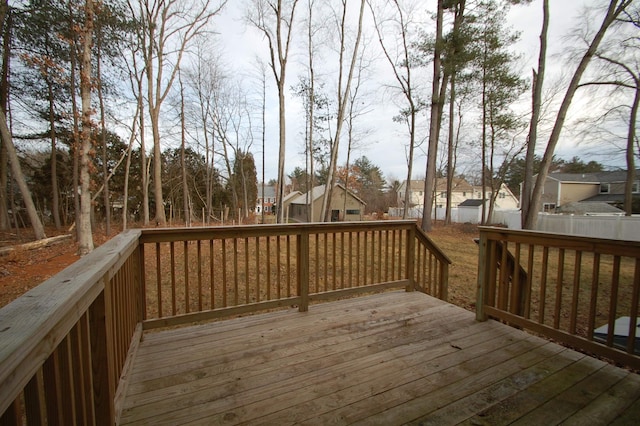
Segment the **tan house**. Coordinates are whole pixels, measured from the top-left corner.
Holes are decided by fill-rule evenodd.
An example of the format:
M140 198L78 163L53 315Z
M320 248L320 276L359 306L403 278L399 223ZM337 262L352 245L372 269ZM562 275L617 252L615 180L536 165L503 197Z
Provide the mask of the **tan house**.
M541 211L548 212L553 212L565 205L578 202L603 202L620 208L624 202L624 193L626 182L626 171L610 171L604 172L577 174L561 173L552 173L547 176L543 189ZM635 180L632 191L635 197L640 193L640 180ZM635 175L639 178L640 169ZM533 179L538 179L536 174Z
M313 208L313 215L312 222L322 222L322 205L325 188L325 185L315 187L307 193L285 198L283 206L288 212L289 219L296 222L308 222L311 205ZM330 202L331 210L331 221L358 221L362 220L366 203L352 192L347 190L342 184L336 184L332 192L332 198Z

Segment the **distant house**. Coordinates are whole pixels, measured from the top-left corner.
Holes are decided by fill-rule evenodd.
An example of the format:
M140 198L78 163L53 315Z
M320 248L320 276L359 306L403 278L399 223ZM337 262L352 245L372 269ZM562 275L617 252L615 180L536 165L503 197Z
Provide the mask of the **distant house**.
M257 200L256 204L255 213L260 214L262 213L262 209L264 208L264 214L271 214L275 213L276 197L276 190L274 186L268 185L264 185L264 194L262 193L263 187L259 183L258 188Z
M295 196L287 197L283 203L283 207L288 210L288 216L290 220L300 222L308 222L311 206L313 206L313 216L312 221L317 222L322 222L322 205L325 185L315 187L307 193L299 193ZM366 203L352 192L347 190L342 184L336 184L332 193L332 198L330 202L331 212L331 221L357 221L362 220ZM345 206L345 196L346 198L346 209Z
M482 187L469 184L464 178L454 178L451 193L451 207L455 208L465 201L471 199L482 200ZM518 209L518 199L506 185L502 184L498 191L495 203L495 208L500 209ZM424 205L424 181L420 180L412 180L410 188L410 199L409 208ZM447 178L440 178L436 180L436 186L434 200L434 207L439 209L446 207L447 192ZM400 208L404 207L404 196L406 192L406 181L404 181L397 190L397 201ZM489 187L484 198L489 199L492 193Z
M541 211L546 212L555 212L567 204L583 202L595 202L606 203L619 209L623 208L626 179L626 171L610 171L608 172L587 173L581 174L552 173L547 176L543 189ZM640 197L640 181L635 179L632 190L634 197ZM640 169L636 173L637 179L640 177ZM536 174L533 179L538 179Z

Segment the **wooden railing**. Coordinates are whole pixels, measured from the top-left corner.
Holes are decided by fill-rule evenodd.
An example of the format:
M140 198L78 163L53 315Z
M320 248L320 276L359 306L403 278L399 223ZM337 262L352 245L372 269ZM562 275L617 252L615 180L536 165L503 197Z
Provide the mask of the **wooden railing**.
M478 280L477 319L484 320L491 317L519 327L525 328L584 351L602 356L636 369L640 369L640 338L637 327L640 290L640 243L525 231L516 231L499 228L481 227L480 232L480 247Z
M397 287L421 291L446 299L449 260L411 220L330 224L310 224L147 230L133 230L122 233L60 273L0 310L0 424L112 424L117 422L126 382L122 378L134 356L144 328L174 325L296 304L304 312L311 302Z

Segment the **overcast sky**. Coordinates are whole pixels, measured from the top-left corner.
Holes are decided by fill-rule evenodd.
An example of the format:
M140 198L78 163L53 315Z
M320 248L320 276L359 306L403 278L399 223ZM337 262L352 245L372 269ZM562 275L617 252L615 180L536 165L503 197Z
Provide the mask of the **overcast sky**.
M393 177L403 181L406 177L406 151L407 137L406 126L393 122L392 117L397 114L399 107L392 90L375 89L385 84L394 84L388 63L379 56L371 69L366 102L369 112L360 121L360 130L368 132L360 148L355 151L352 158L364 155L381 168L386 178ZM267 60L266 43L256 30L246 25L242 19L247 2L230 1L222 15L215 22L224 57L234 75L242 79L242 86L259 96L259 90L251 87L257 87L256 70L257 56ZM567 47L566 34L579 23L586 5L601 4L599 0L552 0L549 36L548 82L569 68L560 61L557 55ZM523 56L520 67L527 78L537 63L538 43L542 12L541 0L537 0L526 6L512 7L508 17L508 24L515 30L521 32L521 40L514 49ZM304 157L301 153L304 139L304 113L299 99L287 96L287 149L285 170L288 175L296 166L304 167ZM272 74L268 74L267 130L265 175L267 179L275 178L277 173L278 129L277 122L278 113L277 94ZM593 147L581 145L570 134L564 134L557 150L559 155L568 158L575 154L584 159L592 159L594 152ZM303 54L304 45L297 45L287 73L287 88L298 82L298 76L305 73L303 63L306 59ZM426 159L422 150L418 149L414 165L413 179L424 176ZM259 179L261 175L261 147L253 145L252 151L256 157ZM428 121L424 115L419 138L425 138ZM298 18L306 18L306 6L304 1L298 12ZM416 3L434 9L435 0ZM610 158L604 161L608 165L620 164L618 159ZM478 160L466 159L463 152L461 160L471 164ZM344 150L338 163L345 164ZM372 41L370 51L378 48ZM529 99L524 97L523 103L528 106ZM299 24L297 31L304 31L303 26ZM298 33L299 42L305 36ZM468 123L474 126L478 128L478 123ZM429 94L427 85L424 94ZM346 143L344 139L341 144L344 148Z

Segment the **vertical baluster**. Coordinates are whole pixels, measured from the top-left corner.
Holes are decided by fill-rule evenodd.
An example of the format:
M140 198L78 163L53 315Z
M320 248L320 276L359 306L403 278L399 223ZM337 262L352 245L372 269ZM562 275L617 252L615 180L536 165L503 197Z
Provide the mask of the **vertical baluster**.
M343 289L345 288L345 262L344 264L345 258L345 239L344 232L340 232L340 272L340 281L341 283L340 288Z
M613 346L614 332L614 326L617 314L617 303L619 287L620 269L620 263L621 259L619 255L615 255L613 259L613 265L611 285L611 293L610 300L608 324L607 346Z
M171 297L172 315L176 315L177 311L177 307L176 286L177 288L176 279L176 270L175 249L175 245L173 241L171 241L170 244L171 280Z
M528 250L527 275L526 291L525 302L525 306L523 315L528 319L530 318L530 314L532 294L533 281L534 253L534 245L530 244L528 246Z
M353 265L354 261L353 254L353 232L349 232L348 234L349 238L348 249L348 286L349 288L353 287L353 278L352 280L353 272Z
M287 297L291 297L291 261L290 263L291 257L291 241L290 236L288 233L286 236L286 265Z
M324 259L324 283L323 287L324 287L323 291L327 291L329 290L328 281L328 270L329 266L328 255L328 235L327 233L323 233L323 237Z
M640 258L635 258L635 266L633 282L632 297L630 311L630 320L628 337L627 342L627 352L632 354L636 351L635 342L637 334L636 332L637 328L638 307L640 294Z
M265 255L266 259L267 277L266 287L267 300L271 300L271 288L272 284L271 271L271 262L270 247L270 243L271 237L267 235L266 240L266 251Z
M595 328L595 322L597 307L598 291L599 283L600 267L601 257L600 253L593 253L593 264L592 275L590 300L589 313L588 324L587 339L592 340L593 336L593 332Z
M360 273L361 263L363 260L360 255L361 251L360 249L361 239L361 232L357 232L356 235L356 286L360 286L361 285L360 278Z
M223 238L221 239L222 257L222 275L221 279L222 285L222 301L223 307L227 307L227 244L227 240Z
M582 252L577 250L576 249L575 256L573 288L570 316L569 333L574 334L576 333L576 328L578 308L580 288L581 265L582 261Z
M214 267L214 240L210 238L209 243L209 273L210 295L210 309L215 309L215 290Z
M509 284L508 286L509 278L508 255L508 243L505 239L505 241L498 241L497 246L500 250L500 273L499 278L498 301L498 309L507 310L508 297L509 293Z
M202 255L201 240L197 240L197 264L198 286L198 311L201 312L203 311L203 296L202 273Z
M392 270L391 279L394 280L398 279L399 275L396 272L396 230L395 228L392 232L392 244L391 251L392 255L391 262L391 272Z
M522 315L523 308L522 303L522 286L525 284L521 282L520 266L521 248L521 243L515 243L515 251L513 257L513 270L511 296L510 305L510 312L518 315Z
M545 320L546 300L546 288L547 278L548 264L549 250L548 246L543 246L542 261L541 275L540 290L540 303L539 318L538 322L543 325Z
M375 282L379 283L382 282L382 268L384 264L383 262L382 255L382 243L383 237L382 230L377 231L378 247L378 253L377 272L378 270L377 277L377 281Z
M316 255L315 266L316 270L315 285L315 291L316 293L320 293L320 234L315 234L315 238L316 242L315 245Z
M233 260L234 282L234 306L238 306L239 302L239 288L238 269L239 271L238 262L238 239L233 237Z
M188 240L183 242L184 274L184 281L185 303L185 312L188 313L190 312L190 300L189 277L189 269L188 246Z
M162 305L162 295L161 276L162 278L161 269L160 248L160 244L158 241L156 244L156 270L157 290L156 288L157 294L157 302L158 318L163 318Z
M279 235L276 238L276 253L277 257L276 258L277 262L276 263L277 271L276 275L277 285L277 299L280 300L281 298L281 288L282 284L281 275L281 239Z
M250 296L249 279L249 238L245 236L244 243L244 256L245 278L245 302L246 304L250 303L250 299L249 294Z
M332 255L332 289L336 291L336 271L337 267L336 262L336 233L335 231L331 233L332 237L332 251L331 249Z
M564 277L564 269L565 249L561 248L558 251L558 263L557 265L558 269L556 287L556 296L554 312L554 328L558 329L560 326L560 322L562 302L563 283Z
M261 274L260 265L260 237L255 237L255 251L256 255L255 256L256 262L255 266L256 270L256 302L260 302L261 298L260 297L260 278Z
M29 425L45 425L46 411L44 390L42 368L40 368L29 381L24 390L25 412L27 423ZM93 417L87 417L88 424L92 424L94 419ZM17 420L18 416L16 412L14 424L22 424ZM90 412L93 412L93 400L90 401ZM90 392L88 396L92 396L92 392ZM7 411L13 411L10 407Z
M363 243L364 251L364 268L363 281L362 285L366 285L368 284L367 277L367 273L370 262L369 260L370 258L368 255L367 251L368 247L368 231L364 231L364 245Z

